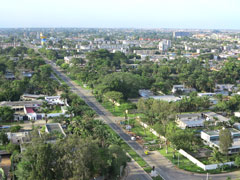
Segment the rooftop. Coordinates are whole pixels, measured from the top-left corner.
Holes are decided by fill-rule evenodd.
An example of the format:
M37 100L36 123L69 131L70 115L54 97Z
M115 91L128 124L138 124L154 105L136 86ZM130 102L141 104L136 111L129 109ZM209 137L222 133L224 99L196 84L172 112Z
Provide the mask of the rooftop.
M43 101L39 100L36 100L32 101L9 101L11 102L7 101L0 102L0 106L31 106L36 104L41 105Z
M58 123L49 123L47 124L46 125L46 132L50 133L54 132L58 132L64 135L65 137L66 135L63 130L60 124Z

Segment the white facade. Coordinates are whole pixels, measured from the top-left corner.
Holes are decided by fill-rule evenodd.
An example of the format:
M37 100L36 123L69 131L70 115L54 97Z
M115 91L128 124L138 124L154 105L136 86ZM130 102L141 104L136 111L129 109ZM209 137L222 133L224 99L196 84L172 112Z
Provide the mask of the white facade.
M46 96L45 99L47 102L47 103L55 105L59 105L57 104L61 105L64 105L65 104L63 100L62 100L60 96Z
M159 50L162 51L167 51L170 47L171 49L171 40L161 40L163 41L159 42Z

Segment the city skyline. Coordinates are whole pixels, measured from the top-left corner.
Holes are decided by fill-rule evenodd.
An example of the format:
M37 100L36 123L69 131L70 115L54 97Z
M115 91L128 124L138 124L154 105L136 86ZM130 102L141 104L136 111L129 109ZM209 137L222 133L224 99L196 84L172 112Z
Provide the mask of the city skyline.
M0 28L36 27L75 27L98 28L169 28L192 29L240 29L239 15L237 13L240 9L240 2L236 0L214 0L210 1L204 0L195 0L197 1L185 0L180 1L174 0L167 1L145 0L131 0L133 1L122 0L120 3L112 0L101 0L103 1L90 0L86 2L81 0L77 2L73 0L63 0L59 1L55 0L50 1L42 0L39 4L35 1L25 0L21 1L13 0L2 2L0 9L0 16L5 18L0 18Z

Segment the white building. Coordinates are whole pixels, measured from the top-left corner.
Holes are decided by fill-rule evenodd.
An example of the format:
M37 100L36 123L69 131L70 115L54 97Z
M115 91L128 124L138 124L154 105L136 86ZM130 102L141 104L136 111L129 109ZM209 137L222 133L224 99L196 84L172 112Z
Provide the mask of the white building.
M65 104L63 100L62 100L60 96L46 96L45 99L46 100L48 104L57 105L64 105Z
M205 142L206 143L211 147L215 147L219 149L219 132L221 131L217 130L214 130L216 131L201 131L201 137ZM240 150L240 131L236 129L230 128L228 129L230 130L233 140L233 142L231 147L229 147L228 152L229 154L238 153Z
M168 50L170 47L171 49L171 40L161 40L163 41L159 42L159 50L164 52Z
M166 101L169 102L174 102L182 100L181 99L181 97L179 97L172 95L165 95L163 96L150 96L150 98L152 98L156 100Z
M204 126L204 122L207 121L212 121L215 125L218 122L228 122L229 120L229 119L221 115L217 114L213 112L202 112L204 113L199 113L183 114L177 115L176 122L180 128L185 129L185 128L202 127Z
M180 91L184 93L189 93L197 90L194 88L188 88L184 86L186 85L173 85L172 92L172 93L176 93L176 92Z

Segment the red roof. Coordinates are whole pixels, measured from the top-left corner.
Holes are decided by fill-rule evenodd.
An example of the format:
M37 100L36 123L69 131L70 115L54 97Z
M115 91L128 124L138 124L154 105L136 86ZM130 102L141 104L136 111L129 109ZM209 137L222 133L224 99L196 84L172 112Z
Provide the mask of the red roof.
M29 113L35 113L33 109L29 107L26 107L26 112Z

